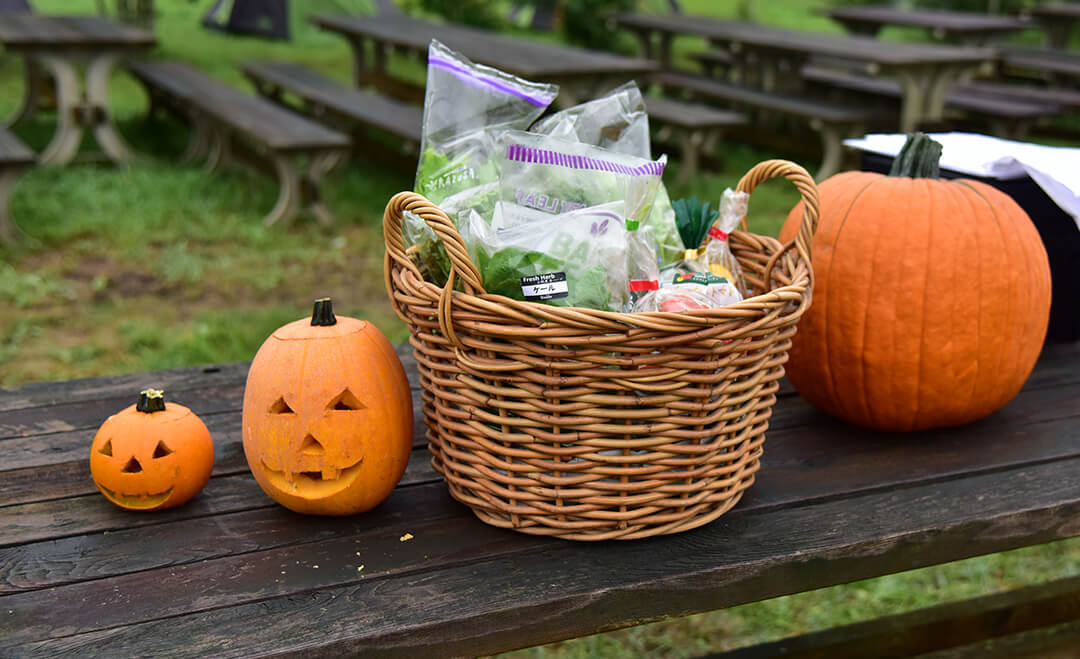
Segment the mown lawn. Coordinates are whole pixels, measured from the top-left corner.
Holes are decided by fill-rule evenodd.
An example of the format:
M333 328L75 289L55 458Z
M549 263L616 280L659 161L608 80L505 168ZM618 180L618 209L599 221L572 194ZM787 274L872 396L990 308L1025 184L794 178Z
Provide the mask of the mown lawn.
M390 309L382 284L381 209L391 194L411 187L411 174L382 168L379 153L359 154L329 177L325 190L337 223L326 229L305 216L292 226L263 228L259 220L275 202L276 185L268 179L240 168L212 174L173 162L187 139L184 125L170 120L145 121L146 96L122 73L113 80L113 101L125 136L147 158L123 169L91 163L33 171L19 182L12 209L31 241L15 247L0 247L0 386L250 358L273 328L309 313L312 298L331 295L340 313L370 319L394 341L405 340L406 330ZM943 566L523 651L545 657L656 655L687 656L926 605L1078 572L1080 542L1070 541ZM236 64L254 58L288 58L347 82L352 61L344 40L313 28L305 18L312 13L368 10L367 0L307 0L293 3L293 41L280 43L223 35L198 26L210 0L159 0L155 57L184 59L232 84L246 86ZM724 145L724 169L670 190L674 199L692 193L713 201L757 160L788 155L750 148L733 141ZM784 182L769 182L754 194L750 214L753 230L774 234L797 196ZM809 29L838 30L803 0L752 3L752 14L759 21ZM0 56L0 114L10 115L22 94L21 62L6 52ZM39 151L50 137L54 119L46 113L14 130ZM35 0L42 13L92 13L94 0ZM683 1L685 10L735 16L740 2ZM417 63L396 58L391 64L396 73L422 81L423 71ZM684 52L696 45L688 39L678 47Z

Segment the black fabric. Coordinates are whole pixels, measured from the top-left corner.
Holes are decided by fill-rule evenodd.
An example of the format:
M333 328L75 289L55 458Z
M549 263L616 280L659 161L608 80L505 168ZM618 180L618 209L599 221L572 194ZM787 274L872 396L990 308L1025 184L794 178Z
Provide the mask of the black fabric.
M288 13L288 0L234 0L230 3L226 0L217 0L202 20L204 26L232 33L245 34L285 40L290 39L290 31Z
M1031 218L1044 243L1048 256L1052 280L1052 300L1047 339L1054 341L1074 341L1080 339L1080 230L1073 219L1062 209L1029 177L1006 180L980 177L942 169L941 178L966 178L982 182L1000 190L1014 199ZM892 157L863 152L862 170L887 173L892 163Z

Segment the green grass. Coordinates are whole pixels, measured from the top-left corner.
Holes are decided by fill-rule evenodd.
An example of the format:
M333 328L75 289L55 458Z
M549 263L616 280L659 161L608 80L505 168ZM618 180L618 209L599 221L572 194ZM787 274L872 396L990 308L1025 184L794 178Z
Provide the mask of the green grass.
M144 121L145 95L127 76L119 73L112 82L113 104L127 139L149 158L123 168L85 164L31 171L18 185L12 208L31 240L16 247L0 247L0 385L249 359L272 329L309 313L312 298L331 295L340 313L370 319L395 342L406 339L406 330L390 309L382 283L381 208L393 193L411 187L411 175L381 168L378 153L360 154L328 178L325 193L338 221L327 229L306 216L292 226L265 228L259 222L275 201L276 187L269 179L239 168L213 174L174 163L186 140L186 127L170 120ZM836 587L522 651L527 656L560 657L655 655L679 657L751 643L1075 573L1080 565L1080 541L1067 541ZM318 31L305 20L310 14L340 10L365 11L367 0L307 0L293 3L293 41L283 43L219 34L198 25L210 1L160 0L155 57L183 59L234 85L246 86L236 66L244 60L271 57L296 61L345 82L352 67L349 49L339 36ZM674 198L691 194L714 201L758 160L794 155L754 149L733 141L723 145L724 168L670 190ZM786 181L769 181L752 196L751 230L774 235L797 196ZM838 31L827 19L810 12L807 0L753 2L752 15L762 22L806 29ZM9 115L22 95L21 62L7 53L0 57L0 114ZM38 150L48 143L54 120L46 115L16 128L17 133ZM685 11L736 16L739 1L682 0ZM93 0L35 0L39 12L93 12ZM420 81L424 72L417 62L394 57L392 72ZM684 54L701 42L680 39L676 51Z

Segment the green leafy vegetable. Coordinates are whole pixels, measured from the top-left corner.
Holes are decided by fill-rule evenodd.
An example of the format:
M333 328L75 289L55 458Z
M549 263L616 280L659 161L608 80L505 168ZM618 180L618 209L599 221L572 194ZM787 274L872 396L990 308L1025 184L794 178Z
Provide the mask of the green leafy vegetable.
M523 277L567 270L567 262L539 252L523 250L511 246L498 250L489 256L483 249L478 251L478 267L482 275L484 287L488 292L524 301L521 282ZM544 300L545 304L557 306L571 306L605 310L616 310L608 284L606 270L600 266L567 273L568 284L568 297Z
M709 202L701 203L696 196L680 199L672 203L675 214L675 222L684 245L690 249L696 248L703 243L709 229L719 214L719 210L711 207Z

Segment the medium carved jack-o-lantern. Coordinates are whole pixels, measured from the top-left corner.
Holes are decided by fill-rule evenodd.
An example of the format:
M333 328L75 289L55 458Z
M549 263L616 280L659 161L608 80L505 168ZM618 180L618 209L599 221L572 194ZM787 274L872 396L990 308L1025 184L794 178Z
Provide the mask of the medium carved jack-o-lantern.
M251 365L246 386L243 409L243 444L249 467L265 494L295 512L328 515L347 515L370 510L388 496L404 472L411 449L413 418L410 388L402 364L384 335L370 323L352 318L334 316L329 298L316 301L312 317L290 323L276 330L260 348Z
M187 407L170 402L166 406L162 390L144 390L137 403L108 418L99 429L91 445L90 468L92 477L99 490L112 503L129 510L157 510L179 506L194 497L209 481L214 461L214 449L210 433L204 423Z

